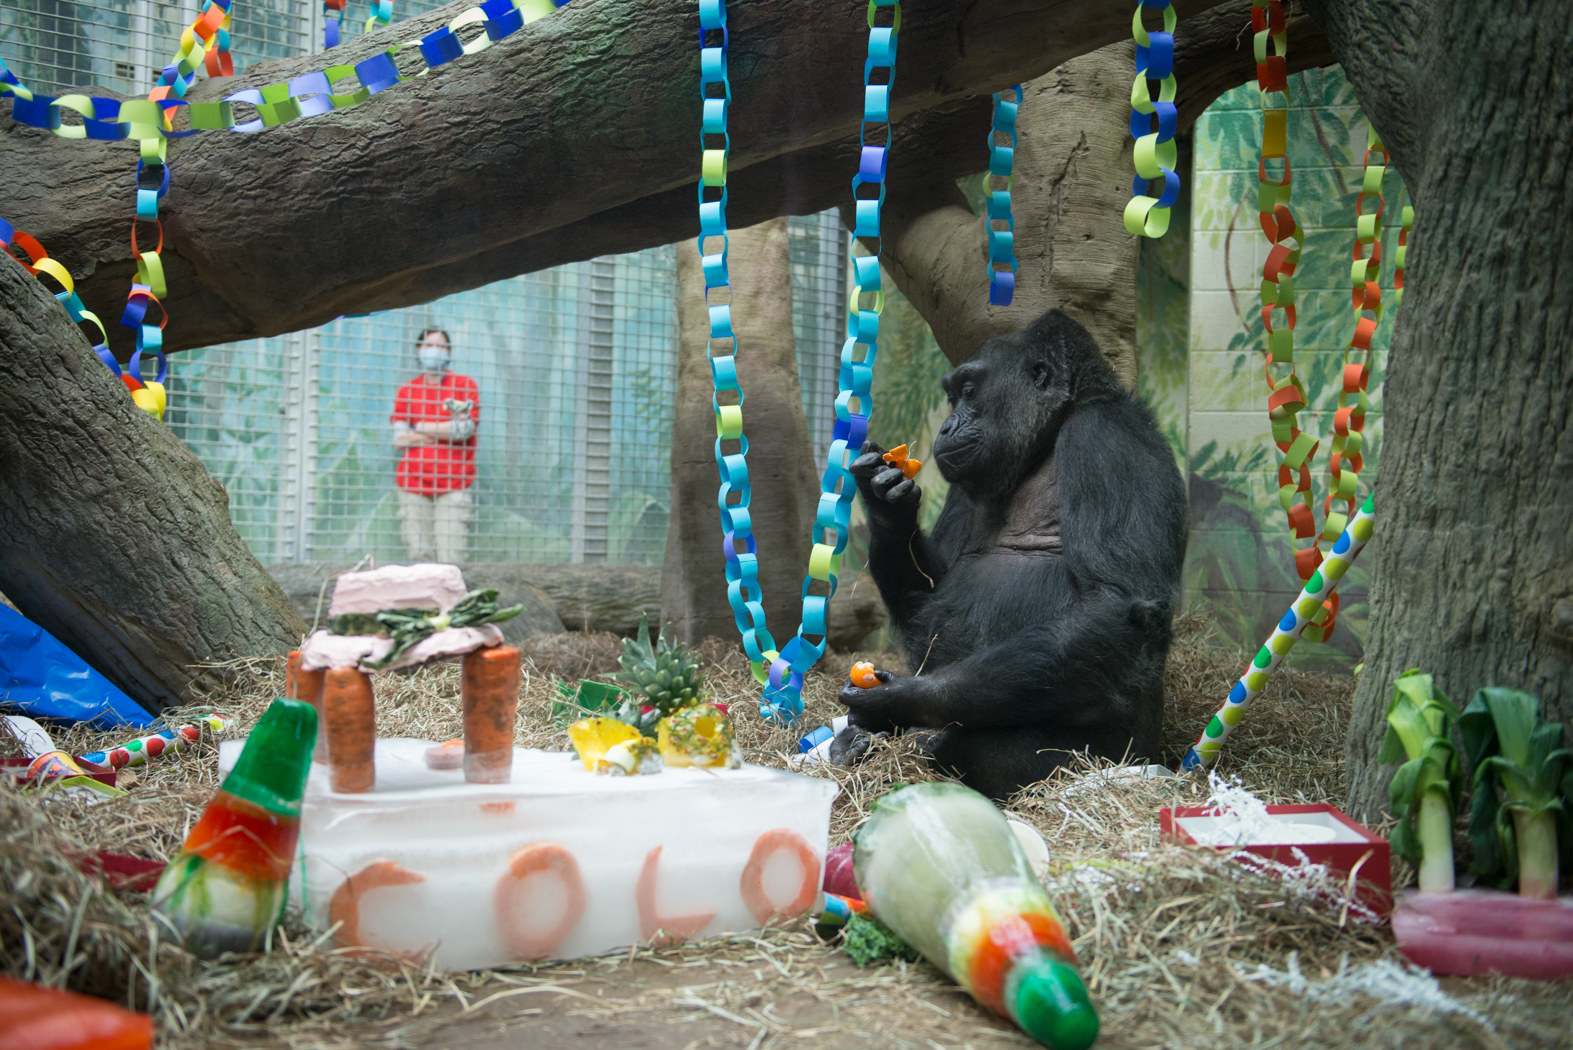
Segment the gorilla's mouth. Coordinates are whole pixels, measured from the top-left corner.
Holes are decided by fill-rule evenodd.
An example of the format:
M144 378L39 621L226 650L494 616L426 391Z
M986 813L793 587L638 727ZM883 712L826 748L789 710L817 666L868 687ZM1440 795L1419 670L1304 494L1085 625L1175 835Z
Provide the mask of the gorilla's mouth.
M959 443L949 442L942 447L937 445L933 448L933 461L946 481L953 484L963 481L974 459L976 450L976 442Z

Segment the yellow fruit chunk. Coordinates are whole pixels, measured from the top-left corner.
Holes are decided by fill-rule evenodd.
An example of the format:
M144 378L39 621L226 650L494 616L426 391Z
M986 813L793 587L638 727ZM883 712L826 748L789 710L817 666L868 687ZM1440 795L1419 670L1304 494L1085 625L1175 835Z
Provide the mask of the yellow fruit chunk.
M729 767L740 764L734 755L734 736L728 717L710 704L696 704L684 708L659 722L657 726L658 741L662 757L668 766Z
M593 717L580 720L567 728L571 743L587 770L597 771L606 758L607 753L613 746L638 740L642 736L636 728L614 719L602 717Z

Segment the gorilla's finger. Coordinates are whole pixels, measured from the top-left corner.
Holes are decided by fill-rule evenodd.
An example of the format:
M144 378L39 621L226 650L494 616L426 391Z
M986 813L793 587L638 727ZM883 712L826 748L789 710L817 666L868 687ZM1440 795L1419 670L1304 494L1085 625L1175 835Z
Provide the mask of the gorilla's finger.
M883 494L886 501L893 503L902 503L913 497L917 490L914 481L903 477L901 481L891 487Z
M895 676L892 672L884 670L875 670L874 674L878 681L883 684L887 684L894 680Z
M856 458L850 463L848 468L854 475L870 477L880 468L885 465L881 453L875 451L863 454Z
M832 740L829 752L830 763L840 767L846 767L855 763L867 755L874 741L874 735L856 727L847 727Z
M888 466L873 476L872 482L875 493L882 499L889 499L889 491L900 483L907 480L903 472L898 468Z
M861 452L866 453L874 453L883 456L886 450L875 442L871 440L865 440L862 445Z

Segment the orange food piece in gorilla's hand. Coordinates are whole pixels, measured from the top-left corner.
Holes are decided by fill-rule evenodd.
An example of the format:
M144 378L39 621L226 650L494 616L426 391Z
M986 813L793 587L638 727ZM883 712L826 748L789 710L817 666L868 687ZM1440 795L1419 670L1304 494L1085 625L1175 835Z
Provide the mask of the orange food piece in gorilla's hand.
M857 662L851 667L850 676L851 683L860 688L870 688L880 683L876 675L874 665L870 662Z

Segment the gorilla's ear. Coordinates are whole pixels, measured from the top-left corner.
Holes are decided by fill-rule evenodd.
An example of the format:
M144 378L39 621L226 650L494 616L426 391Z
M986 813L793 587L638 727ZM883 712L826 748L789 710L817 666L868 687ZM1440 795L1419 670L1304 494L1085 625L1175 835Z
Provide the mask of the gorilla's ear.
M1042 390L1047 389L1053 380L1053 369L1048 359L1038 358L1031 365L1031 372L1032 380L1037 389Z

